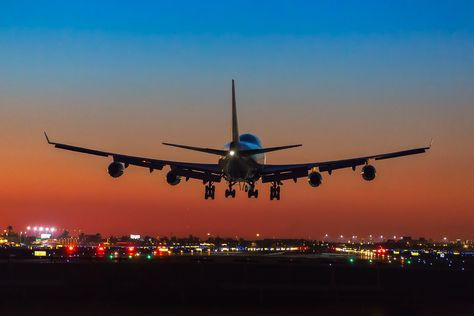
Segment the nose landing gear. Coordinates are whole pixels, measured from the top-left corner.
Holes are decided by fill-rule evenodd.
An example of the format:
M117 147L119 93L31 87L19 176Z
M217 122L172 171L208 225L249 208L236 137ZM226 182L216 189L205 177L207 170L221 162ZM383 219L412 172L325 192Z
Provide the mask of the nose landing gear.
M208 185L205 186L205 193L204 197L207 201L208 198L211 198L213 201L215 197L215 185L212 184L212 182L209 182Z
M247 194L248 192L248 198L249 198L253 197L258 198L258 189L255 189L255 185L254 183L250 183L246 188Z
M234 182L229 182L229 188L225 190L225 196L226 198L230 196L233 198L235 198L236 191L234 190L236 189L232 189L232 186L236 183Z
M274 182L270 188L270 200L271 200L275 199L280 200L280 183Z

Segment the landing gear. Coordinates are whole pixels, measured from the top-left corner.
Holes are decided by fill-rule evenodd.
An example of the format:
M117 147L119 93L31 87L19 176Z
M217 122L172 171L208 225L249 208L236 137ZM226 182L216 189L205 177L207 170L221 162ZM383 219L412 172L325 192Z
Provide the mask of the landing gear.
M276 182L273 182L272 186L270 188L270 200L271 200L275 199L280 200L280 184Z
M230 196L233 198L235 198L236 191L234 190L236 189L232 189L232 186L236 183L229 182L229 188L225 190L225 196L226 198Z
M212 184L212 182L209 182L209 184L205 186L205 194L204 198L207 200L209 198L211 198L213 201L215 197L215 185Z
M248 198L249 198L253 197L258 198L258 189L255 189L255 187L254 183L250 183L247 187L246 185L246 190L248 194Z

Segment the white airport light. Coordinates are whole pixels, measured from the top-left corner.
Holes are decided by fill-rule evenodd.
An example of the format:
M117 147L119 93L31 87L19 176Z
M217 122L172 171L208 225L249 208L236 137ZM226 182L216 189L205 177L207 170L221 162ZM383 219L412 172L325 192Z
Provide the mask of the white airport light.
M229 154L231 155L229 156L234 156L235 155L235 151L234 150L230 150Z
M27 230L31 230L31 226L27 226Z

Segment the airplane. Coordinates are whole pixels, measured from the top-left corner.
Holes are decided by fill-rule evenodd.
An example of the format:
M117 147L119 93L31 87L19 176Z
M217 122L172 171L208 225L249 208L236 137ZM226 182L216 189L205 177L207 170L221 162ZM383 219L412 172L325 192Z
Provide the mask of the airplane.
M228 185L224 196L235 198L236 192L233 187L238 183L243 185L248 198L258 198L259 194L256 184L259 180L263 183L271 183L270 190L270 200L280 200L281 194L280 187L285 180L292 180L296 183L298 178L306 178L310 186L317 187L322 184L322 173L327 172L330 176L335 169L350 168L355 171L357 166L362 166L361 171L362 178L367 181L373 181L376 176L376 169L369 161L386 159L424 153L431 148L431 142L429 146L393 152L339 160L293 164L265 164L265 157L266 153L303 146L298 144L274 147L263 147L259 138L251 133L239 134L234 80L232 80L232 106L231 131L232 139L221 149L199 147L169 143L162 143L163 145L215 155L219 156L218 162L214 164L172 161L128 155L75 146L51 141L45 131L44 133L47 143L56 148L104 157L112 157L112 161L107 169L110 176L114 178L119 178L130 165L148 168L150 173L156 170L162 170L164 166L169 166L170 170L166 175L167 184L178 185L183 177L186 181L193 179L201 180L205 186L204 198L215 200L215 184L225 180Z

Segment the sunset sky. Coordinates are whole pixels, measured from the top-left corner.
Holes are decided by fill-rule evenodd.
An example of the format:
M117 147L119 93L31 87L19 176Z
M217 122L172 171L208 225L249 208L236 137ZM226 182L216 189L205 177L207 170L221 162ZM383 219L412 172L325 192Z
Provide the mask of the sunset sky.
M13 225L17 231L35 223L108 234L201 235L242 236L319 238L323 235L402 235L474 239L474 3L470 1L319 1L205 1L201 2L149 1L78 1L74 4L63 1L2 1L0 9L0 226ZM203 183L191 180L172 187L165 182L166 169L149 174L146 168L130 167L122 178L114 179L107 175L108 159L58 150L46 144L42 133L45 129L53 140L117 152L163 159L215 163L218 157L162 146L161 141L219 148L230 139L231 78L236 81L240 133L251 132L259 136L265 147L301 143L304 147L267 154L268 163L299 163L347 158L427 145L433 137L433 148L428 154L376 162L377 178L368 183L350 169L323 175L323 186L311 188L304 179L283 184L281 202L269 201L269 184L257 184L261 195L256 201L238 191L235 199L224 199L225 183L217 184L215 201L205 201Z

